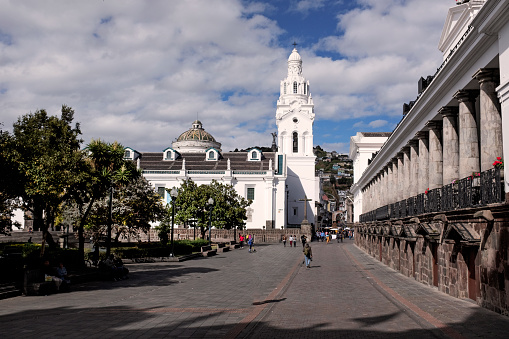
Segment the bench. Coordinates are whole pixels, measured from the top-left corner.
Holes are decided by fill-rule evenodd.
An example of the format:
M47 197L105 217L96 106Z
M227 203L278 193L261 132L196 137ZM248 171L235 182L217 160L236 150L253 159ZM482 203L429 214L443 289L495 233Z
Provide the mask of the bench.
M218 252L226 252L230 250L230 246L227 247L225 243L219 243L218 246Z
M28 296L29 295L46 295L58 292L55 282L51 281L45 281L45 274L39 269L34 269L32 270L26 270L24 276L23 294Z
M203 246L201 247L201 251L202 255L206 257L209 256L215 255L217 252L217 250L213 250L211 246L209 245L207 246Z

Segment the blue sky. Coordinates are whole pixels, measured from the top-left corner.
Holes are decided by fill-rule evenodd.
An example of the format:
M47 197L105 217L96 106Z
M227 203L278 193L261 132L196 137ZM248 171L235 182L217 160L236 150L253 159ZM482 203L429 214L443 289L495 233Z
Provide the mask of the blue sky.
M44 108L52 114L58 114L61 104L75 108L75 120L80 122L86 144L93 138L120 142L141 151L162 151L198 117L207 131L223 144L223 151L258 145L271 145L271 132L275 131L275 109L280 82L286 75L286 62L295 41L303 60L303 74L310 82L315 108L314 144L329 150L348 152L350 136L360 131L391 131L401 118L403 103L416 99L418 77L434 74L443 56L437 47L448 9L456 5L454 0L360 0L356 1L296 0L251 1L231 0L146 1L112 0L68 1L64 0L32 1L0 0L0 121L8 131L20 115Z

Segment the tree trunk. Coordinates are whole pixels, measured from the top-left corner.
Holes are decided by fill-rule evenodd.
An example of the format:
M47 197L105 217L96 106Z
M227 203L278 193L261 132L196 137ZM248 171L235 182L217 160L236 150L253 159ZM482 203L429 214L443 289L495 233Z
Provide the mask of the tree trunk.
M78 249L78 253L79 262L85 264L84 249L84 241L85 243L84 234L84 225L93 204L95 200L95 198L93 197L87 207L85 211L86 212L82 214L83 205L79 206L78 209L79 209L81 218L80 218L78 226L78 238L79 242Z

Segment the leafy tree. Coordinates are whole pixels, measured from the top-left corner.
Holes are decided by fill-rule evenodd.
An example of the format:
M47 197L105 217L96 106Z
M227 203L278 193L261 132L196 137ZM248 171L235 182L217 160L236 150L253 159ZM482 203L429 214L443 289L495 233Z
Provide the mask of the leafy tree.
M20 186L17 194L22 200L24 209L32 212L33 218L34 230L43 230L43 245L46 241L52 247L57 245L48 231L53 226L59 207L66 198L76 178L75 171L83 156L79 146L82 141L78 137L81 133L78 123L73 127L74 112L71 108L64 105L61 110L61 117L49 116L45 110L41 110L21 116L13 126L13 136L7 139L5 145L10 164L14 164L12 176L16 179L15 183ZM44 246L41 246L41 256L44 252Z
M8 234L14 225L12 221L13 213L14 210L19 204L16 198L21 196L22 188L19 184L21 177L14 160L10 151L9 145L13 143L12 136L8 133L0 129L0 234Z
M81 167L76 178L75 184L72 188L71 195L77 210L75 222L78 233L80 258L84 260L84 230L94 204L99 200L107 196L109 189L114 188L118 188L139 177L140 173L136 169L135 164L131 161L124 159L124 147L120 144L116 142L112 143L107 143L100 140L92 140L85 149L85 156L84 160L80 165Z
M181 224L186 223L191 219L198 219L197 225L200 229L202 238L205 238L205 234L208 230L208 219L210 211L207 202L210 198L214 198L214 203L212 207L211 222L213 227L220 228L230 229L245 225L245 220L247 219L246 208L252 203L244 198L238 195L233 186L220 183L214 179L209 185L197 185L190 178L182 183L178 190L178 195L174 205L175 211L175 222ZM171 210L173 204L168 209L168 221L161 226L167 225L165 229L161 228L162 233L171 231Z
M140 176L135 180L131 181L124 185L117 186L117 190L113 194L112 208L113 222L113 230L115 242L119 241L120 236L137 235L140 230L146 232L151 228L151 223L162 219L166 211L163 205L161 198L144 177ZM109 207L109 198L105 197L96 202L90 213L87 229L97 241L105 233L108 221Z

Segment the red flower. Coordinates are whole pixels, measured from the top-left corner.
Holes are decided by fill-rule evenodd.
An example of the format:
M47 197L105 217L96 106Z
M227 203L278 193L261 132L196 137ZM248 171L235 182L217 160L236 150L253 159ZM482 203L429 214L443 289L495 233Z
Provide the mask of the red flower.
M503 159L500 157L495 158L500 161Z

